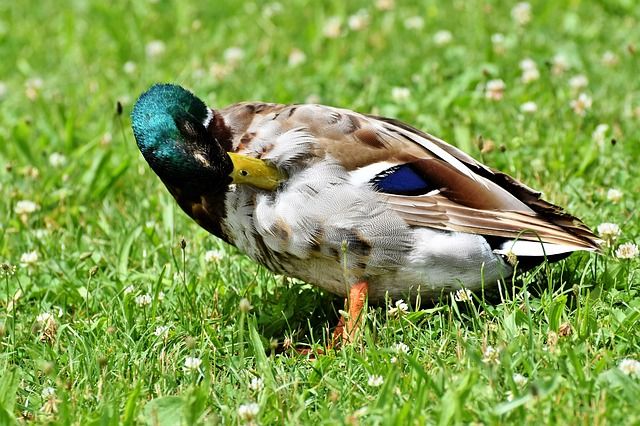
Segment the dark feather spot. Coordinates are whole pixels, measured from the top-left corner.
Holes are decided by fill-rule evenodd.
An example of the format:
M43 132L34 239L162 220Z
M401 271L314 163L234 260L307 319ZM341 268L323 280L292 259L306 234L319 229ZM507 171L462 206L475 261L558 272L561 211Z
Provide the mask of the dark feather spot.
M371 147L380 149L385 147L383 141L379 138L377 133L373 129L364 128L358 130L354 132L354 136L360 141L365 144Z
M242 150L255 138L256 134L255 132L246 132L240 139L240 141L237 150L240 151Z
M279 239L285 244L290 240L292 231L290 227L280 216L274 223L270 230L273 234L275 236Z
M265 103L261 103L253 105L253 112L258 113L260 113L269 107L269 105Z
M329 118L327 121L328 124L332 125L337 123L342 119L342 115L339 113L334 111L330 113Z
M424 194L438 188L434 186L429 182L416 170L412 164L404 164L389 168L376 176L371 182L376 190L390 194L411 196Z
M349 114L345 115L350 122L350 127L347 133L350 133L360 129L361 126L359 120L353 115Z

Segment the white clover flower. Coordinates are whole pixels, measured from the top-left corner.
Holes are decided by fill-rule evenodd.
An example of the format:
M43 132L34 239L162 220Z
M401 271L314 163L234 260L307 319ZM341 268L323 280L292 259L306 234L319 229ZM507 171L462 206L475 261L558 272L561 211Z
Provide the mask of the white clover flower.
M214 79L219 80L223 79L231 73L232 69L228 64L222 64L215 62L210 65L209 69L209 73Z
M160 337L165 337L170 329L170 327L165 325L161 326L157 326L155 330L154 331L154 335Z
M529 58L524 58L526 59L521 60L519 64L520 69L523 71L534 69L537 69L537 65L535 61L533 59Z
M184 365L183 370L187 372L195 371L198 370L202 363L201 359L197 357L186 357L184 363Z
M239 303L238 309L243 313L248 313L253 307L248 299L244 298L242 298Z
M35 167L31 166L26 166L21 170L21 174L25 176L33 179L37 179L40 175L40 174L39 170Z
M491 35L491 40L493 51L498 54L503 54L506 50L505 38L503 34L499 33L495 33Z
M226 49L223 54L224 59L226 63L232 66L236 65L244 59L245 53L243 49L237 46L233 46Z
M360 31L364 29L369 25L370 19L369 15L367 11L362 9L352 15L348 19L348 27L353 31Z
M58 328L58 324L55 318L51 313L47 312L43 312L36 317L36 321L40 335L40 340L43 341L52 343L55 339L56 333Z
M407 313L409 309L408 305L401 299L400 299L395 302L395 306L389 308L388 313L391 316L398 316Z
M34 202L29 200L21 200L16 203L14 208L14 212L19 215L25 215L30 214L34 212L39 209L39 205Z
M260 407L257 403L253 402L251 403L243 404L239 406L237 412L240 419L247 422L251 422L259 415Z
M41 396L44 399L51 397L53 397L56 395L55 388L51 387L46 387L42 389Z
M592 98L585 93L580 93L577 99L572 100L570 103L571 107L576 114L580 116L584 116L587 110L591 109L592 105Z
M375 7L379 10L383 11L387 11L392 10L395 6L395 0L377 0L375 4Z
M145 48L145 52L148 58L155 58L160 56L164 54L166 50L165 42L158 40L153 40L148 43Z
M487 364L498 364L500 363L499 356L500 355L499 350L498 350L491 346L487 346L483 352L483 357L482 361Z
M382 376L378 375L369 375L367 384L372 387L380 387L384 382L384 380Z
M553 75L561 75L569 69L569 62L566 56L561 53L557 53L552 59L552 66L551 71Z
M206 71L202 68L198 68L200 67L193 69L192 76L194 80L197 80L205 78L206 74Z
M393 349L397 354L409 354L410 350L409 346L402 342L397 342L399 343L394 344Z
M126 61L123 66L123 70L125 73L130 75L135 73L137 69L137 65L132 61Z
M611 67L616 66L619 62L619 58L614 52L610 51L605 51L602 56L602 63L606 66Z
M419 30L423 28L424 26L424 19L420 16L412 16L405 19L404 24L405 28L411 30Z
M20 260L22 266L24 267L28 267L33 266L38 262L39 256L37 252L38 251L31 251L22 254Z
M615 252L615 256L620 259L630 259L638 257L639 251L638 247L636 244L629 242L622 244L617 248Z
M405 87L393 87L391 91L391 96L394 101L399 103L407 101L410 97L411 93L409 89Z
M491 42L494 44L502 44L505 42L505 38L503 34L501 33L495 33L491 35Z
M123 290L123 294L126 295L134 293L135 289L133 285L129 285Z
M222 252L218 250L209 250L205 252L204 256L204 260L209 263L217 262L223 259L223 252Z
M640 361L632 359L626 358L619 363L618 367L624 374L629 376L633 376L640 379Z
M4 262L0 264L0 277L9 277L14 275L16 270L16 266L5 262Z
M514 21L519 25L523 26L530 22L532 17L531 9L531 5L527 2L520 2L513 7L511 11L511 16Z
M453 40L453 36L451 32L447 30L442 30L438 31L434 34L433 39L434 43L438 46L443 46L449 44Z
M521 386L521 387L527 384L528 380L524 375L518 373L514 373L516 374L513 374L512 378L514 382L517 386Z
M598 234L604 239L608 241L612 241L616 239L621 233L621 229L617 224L613 223L602 223L598 225L597 230Z
M49 155L49 164L53 167L60 167L65 165L67 161L66 157L62 154L57 152L55 152Z
M253 377L250 382L249 385L249 389L253 390L254 391L261 391L264 387L264 382L262 378L258 377Z
M469 289L463 288L457 290L454 294L454 300L460 302L472 302L472 296L473 294Z
M324 24L322 31L324 37L329 38L338 38L341 34L341 18L337 16L334 16L327 19Z
M41 396L43 400L43 404L40 410L46 414L53 414L58 412L58 403L61 401L57 399L54 387L44 387L41 393Z
M302 51L299 49L294 48L291 51L288 58L288 65L291 67L295 67L302 64L306 61L306 54Z
M587 77L584 75L580 74L570 78L568 83L571 89L577 92L587 87L589 82Z
M107 132L103 134L100 140L100 144L103 146L107 146L110 145L113 139L113 137L111 133L109 132ZM142 169L145 170L147 169Z
M490 80L486 83L485 96L486 98L494 101L498 101L503 98L506 87L505 82L501 79L494 79Z
M602 146L604 143L609 129L609 125L602 123L603 124L598 124L592 134L593 139L598 145Z
M280 14L284 9L281 3L277 2L273 2L266 5L263 9L263 16L267 18L271 18L273 16Z
M532 101L530 101L523 103L520 107L520 111L523 113L528 114L532 114L537 112L538 108L536 103Z
M528 69L522 72L521 80L524 84L528 84L539 79L540 78L540 74L538 69L536 68L532 68L534 69Z
M32 101L38 98L40 90L41 90L44 84L43 80L38 77L28 79L25 83L25 94L28 99Z
M623 192L618 189L614 188L610 188L607 192L606 196L607 200L612 202L613 203L617 203L621 201L623 197Z
M135 297L135 303L140 307L144 307L150 305L152 302L152 297L148 294L142 294Z
M55 319L54 315L49 312L44 312L38 315L37 314L36 321L37 323L44 326L45 325L49 324L51 322L55 322Z

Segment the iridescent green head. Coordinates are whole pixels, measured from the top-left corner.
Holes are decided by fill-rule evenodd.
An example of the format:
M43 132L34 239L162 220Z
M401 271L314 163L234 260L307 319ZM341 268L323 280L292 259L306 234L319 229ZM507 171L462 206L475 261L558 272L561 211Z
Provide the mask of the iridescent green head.
M200 193L223 190L231 181L230 174L233 170L233 164L211 129L213 113L204 103L189 91L177 85L167 84L156 84L140 96L131 113L133 132L139 148L146 160L154 171L166 184Z

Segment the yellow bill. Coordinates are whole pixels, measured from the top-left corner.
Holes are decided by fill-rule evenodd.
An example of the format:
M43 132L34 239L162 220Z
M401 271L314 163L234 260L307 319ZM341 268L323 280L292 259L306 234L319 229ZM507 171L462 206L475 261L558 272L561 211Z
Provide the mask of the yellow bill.
M260 189L274 191L282 181L286 179L286 175L275 167L259 159L239 154L229 152L228 154L232 161L234 167L231 176L234 184L245 184L254 186Z

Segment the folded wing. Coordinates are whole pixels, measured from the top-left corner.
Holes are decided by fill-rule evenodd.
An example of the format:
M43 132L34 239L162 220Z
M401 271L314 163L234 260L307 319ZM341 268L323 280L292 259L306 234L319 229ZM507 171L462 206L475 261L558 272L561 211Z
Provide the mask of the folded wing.
M387 150L394 154L384 157L388 168L377 170L371 165L361 165L358 170L368 167L377 172L369 181L379 192L385 194L389 204L409 225L498 237L505 240L495 251L505 253L510 251L519 256L538 256L559 254L579 250L598 250L598 240L581 221L565 212L559 207L543 200L540 192L535 191L507 175L490 169L463 152L439 139L397 121L374 116L358 116L360 128L374 134L381 151Z

